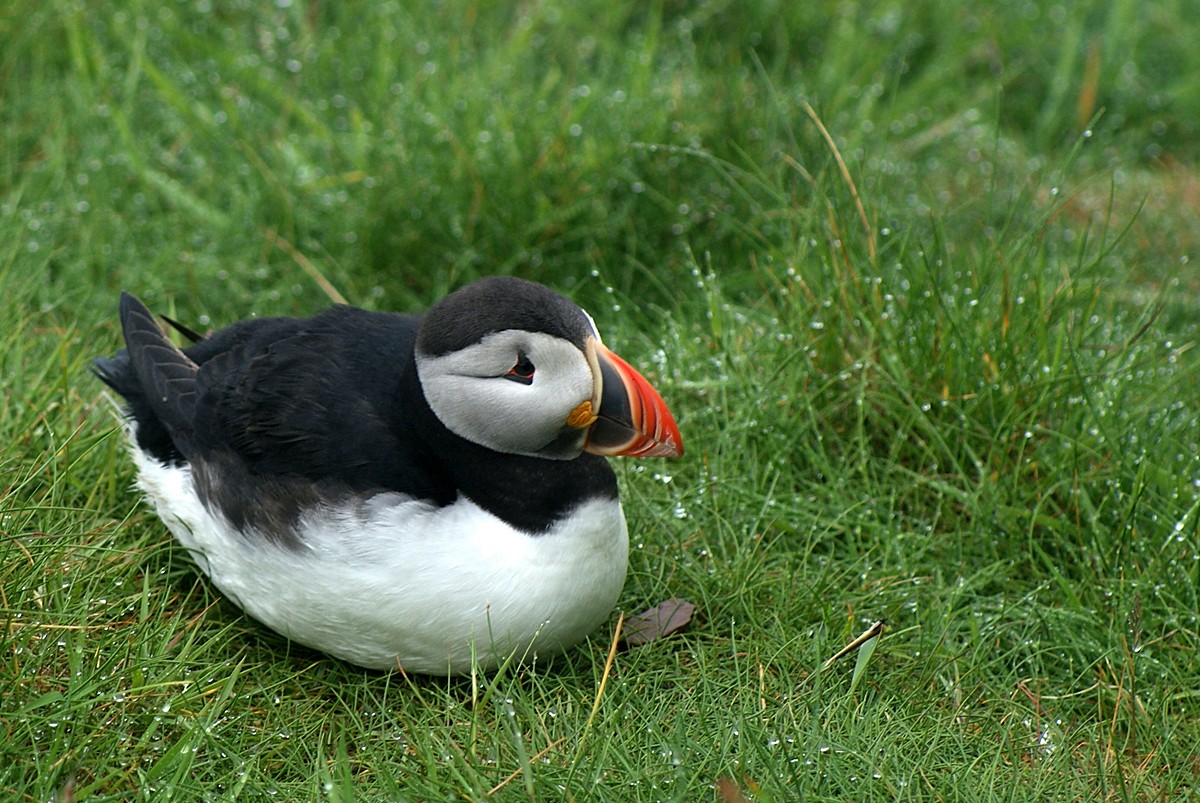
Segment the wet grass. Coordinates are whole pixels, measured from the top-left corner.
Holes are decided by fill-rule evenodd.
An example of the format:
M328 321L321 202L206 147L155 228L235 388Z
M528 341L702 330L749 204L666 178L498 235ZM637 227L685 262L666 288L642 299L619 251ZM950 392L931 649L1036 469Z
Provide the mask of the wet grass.
M1200 764L1200 482L1197 339L1196 40L1200 23L1183 3L1037 3L1002 11L967 3L548 5L446 3L410 11L402 4L81 4L14 4L0 16L0 340L0 798L19 800L612 800L1177 799L1195 792ZM542 280L574 296L595 315L607 341L650 374L678 416L690 452L682 461L618 464L633 543L625 613L680 595L700 608L690 631L605 662L617 619L554 664L453 681L370 674L291 646L247 619L208 586L129 489L133 474L87 359L116 349L115 296L124 287L180 320L205 328L252 314L304 313L328 304L327 287L371 308L415 309L467 280L499 271ZM848 641L882 618L884 637L826 666Z

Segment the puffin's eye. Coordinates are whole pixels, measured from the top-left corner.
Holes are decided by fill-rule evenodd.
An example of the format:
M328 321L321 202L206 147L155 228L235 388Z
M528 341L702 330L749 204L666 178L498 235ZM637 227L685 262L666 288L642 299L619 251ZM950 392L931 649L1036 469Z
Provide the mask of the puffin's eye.
M532 384L535 371L535 367L524 352L518 352L518 358L516 364L503 377L526 385Z

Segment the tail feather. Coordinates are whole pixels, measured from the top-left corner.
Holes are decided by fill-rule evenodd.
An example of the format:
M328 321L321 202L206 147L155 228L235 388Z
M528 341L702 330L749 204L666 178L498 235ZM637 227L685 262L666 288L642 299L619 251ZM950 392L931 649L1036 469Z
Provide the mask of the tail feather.
M112 358L99 357L92 359L91 370L94 375L115 391L123 396L128 397L129 393L136 390L131 384L134 378L128 354L125 350L121 350Z
M98 376L120 392L121 388L105 377L121 370L122 358L131 366L150 409L166 428L177 447L186 455L189 451L196 398L197 364L172 343L148 309L133 295L122 292L119 309L127 351L110 360L97 360L94 366Z
M197 343L205 339L205 336L197 332L191 328L161 313L159 317L179 333L193 343Z

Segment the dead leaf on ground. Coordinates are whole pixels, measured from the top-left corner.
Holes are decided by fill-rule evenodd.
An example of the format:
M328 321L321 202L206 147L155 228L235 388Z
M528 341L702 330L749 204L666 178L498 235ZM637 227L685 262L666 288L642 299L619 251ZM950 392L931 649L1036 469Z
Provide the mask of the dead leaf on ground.
M661 603L657 606L642 612L625 620L623 640L628 647L637 647L665 637L681 630L689 624L695 611L695 606L686 600L679 598L672 598Z
M719 803L751 803L751 800L745 795L737 782L731 778L725 777L717 780L715 784L715 789Z
M52 799L53 803L75 803L76 799L75 792L76 784L76 780L73 776L65 782L58 792Z

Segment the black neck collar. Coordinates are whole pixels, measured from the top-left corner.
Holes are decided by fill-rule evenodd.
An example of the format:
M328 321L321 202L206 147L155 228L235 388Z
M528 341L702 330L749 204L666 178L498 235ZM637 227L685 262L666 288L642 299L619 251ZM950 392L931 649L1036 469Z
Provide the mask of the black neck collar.
M426 448L425 459L459 492L484 509L516 528L533 533L543 533L580 504L591 499L618 497L615 476L605 458L585 453L571 460L554 460L500 453L473 443L449 431L434 414L426 401L414 366L405 376L403 392L410 403L398 407L412 412L412 433Z

